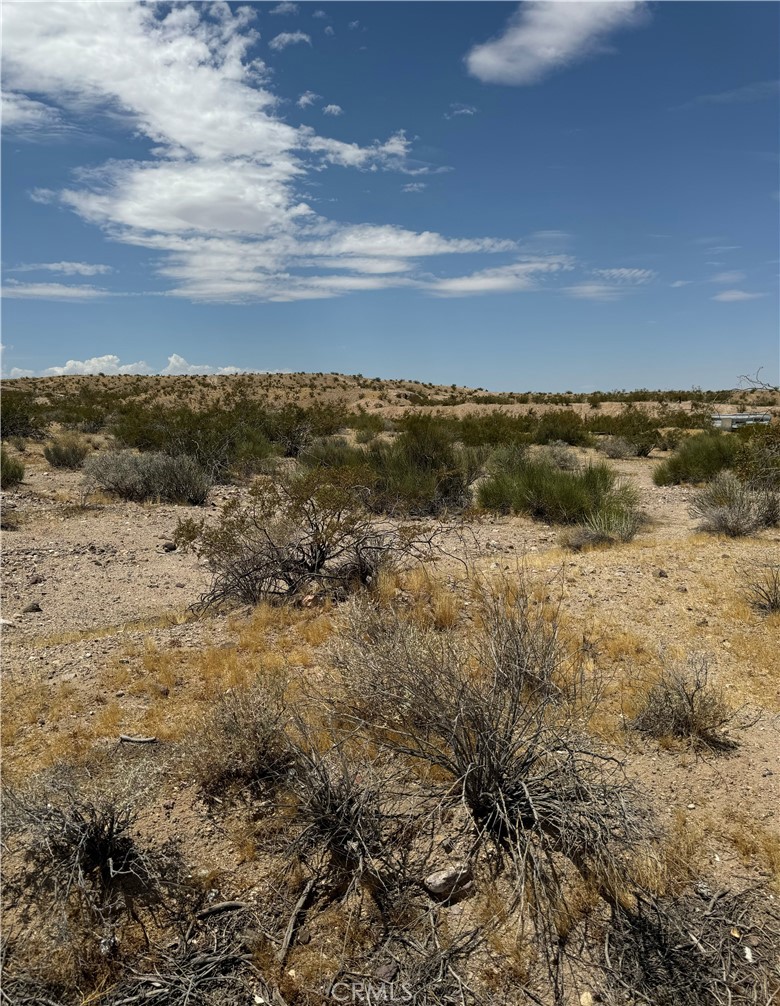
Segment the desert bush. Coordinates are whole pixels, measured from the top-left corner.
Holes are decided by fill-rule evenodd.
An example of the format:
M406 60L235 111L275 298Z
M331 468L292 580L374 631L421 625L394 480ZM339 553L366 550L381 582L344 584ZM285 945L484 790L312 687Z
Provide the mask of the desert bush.
M81 468L90 449L89 445L78 436L70 435L63 435L56 438L44 448L44 456L52 467L74 469Z
M657 466L653 474L653 480L658 486L683 483L692 483L709 481L723 469L731 467L734 462L740 443L738 439L727 434L717 433L705 433L684 439L673 455Z
M770 492L780 493L780 423L767 426L760 426L745 427L753 434L740 441L732 467L741 480L753 488Z
M299 459L302 464L309 468L317 468L334 469L354 467L366 467L368 463L366 452L349 444L344 437L328 437L318 439L313 442L300 453Z
M87 491L101 490L129 501L140 502L151 500L199 505L205 502L211 483L207 475L194 459L185 455L176 457L154 452L139 454L130 451L100 452L86 460L84 467L84 484Z
M777 521L777 494L753 490L738 479L732 472L722 471L705 487L698 492L690 506L691 514L700 519L699 530L736 537L751 535L763 527L769 526Z
M253 483L246 505L234 500L225 506L217 523L207 526L204 521L180 521L175 538L184 548L196 545L212 572L212 585L201 601L203 606L238 601L250 604L310 599L317 595L341 599L352 591L374 585L380 571L405 558L424 553L426 544L387 527L379 526L364 503L368 493L362 471L342 468L323 473L316 469L297 475L273 479L261 476Z
M6 794L6 831L22 851L25 865L23 874L15 883L25 896L49 911L54 906L67 916L73 914L84 927L99 926L98 938L110 936L122 916L141 921L138 914L140 909L155 910L181 887L182 872L173 848L143 847L133 834L137 814L130 804L120 804L109 800L88 800L66 790L41 800L22 792Z
M272 689L259 682L248 688L231 690L223 696L194 733L186 751L187 762L193 768L201 790L207 798L224 798L229 795L244 795L255 797L271 792L288 775L293 763L293 750L285 731L286 714L281 688Z
M549 674L542 669L562 659L563 641L531 632L530 642L514 623L498 611L501 627L490 631L492 643L475 655L486 660L486 667L475 666L475 656L453 633L428 633L389 616L384 625L376 616L367 624L355 621L353 636L341 640L338 663L344 680L344 720L368 729L377 744L435 771L443 791L467 808L473 831L473 848L488 842L499 862L512 866L515 906L535 928L538 948L555 969L556 920L575 876L612 905L626 879L626 857L641 837L641 824L631 807L630 790L615 761L596 752L593 743L580 740L560 706L561 692L546 686ZM540 663L533 648L537 643L542 657Z
M749 570L746 575L746 582L748 597L752 606L761 611L768 614L780 612L780 564L769 564L756 570Z
M24 478L25 470L23 463L19 460L11 456L3 446L0 450L0 486L5 489L10 488L22 482Z
M34 402L32 393L10 389L3 391L0 397L0 434L3 439L20 436L34 439L43 436L45 423L41 407Z
M563 471L576 471L581 467L580 460L577 454L563 442L556 442L541 448L536 454L537 459L547 462L553 467Z
M561 471L544 462L531 461L522 463L514 470L491 476L478 486L478 500L481 506L501 512L519 512L554 523L569 524L581 523L597 513L627 513L636 509L637 493L630 485L620 482L614 472L604 464L591 465L577 472Z
M548 444L552 442L559 441L576 446L587 446L593 441L587 426L578 414L566 409L546 411L539 419L533 432L533 442L540 444Z
M724 728L733 721L735 715L719 689L711 683L708 659L704 655L694 654L689 657L685 665L675 665L664 667L659 677L646 691L630 724L634 729L657 739L672 738L688 741L692 746L717 751L728 750L736 745L724 735Z
M634 509L621 509L613 510L608 509L589 515L583 524L563 530L559 537L560 544L575 551L580 551L586 548L632 541L645 522L645 516Z
M615 460L620 460L637 456L637 449L635 444L620 436L609 436L600 443L598 448L607 458Z

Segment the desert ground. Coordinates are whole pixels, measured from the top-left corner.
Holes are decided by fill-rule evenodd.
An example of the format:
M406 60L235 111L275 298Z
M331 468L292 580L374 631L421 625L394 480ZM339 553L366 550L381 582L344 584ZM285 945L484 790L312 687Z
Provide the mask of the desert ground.
M307 596L303 603L198 607L213 577L203 555L177 542L177 524L195 513L213 526L227 503L246 501L250 479L212 487L202 508L154 501L135 503L84 491L81 471L51 467L43 455L46 438L8 447L24 461L24 480L3 492L3 775L14 815L64 795L85 807L107 799L134 808L129 834L140 847L174 850L189 906L171 914L129 903L129 916L83 927L64 891L22 881L31 829L10 827L6 840L6 970L14 979L12 1003L312 1003L396 998L414 1002L673 1003L726 1002L729 981L734 1002L769 1002L778 990L776 902L780 895L780 618L751 604L750 582L780 556L778 526L738 538L703 532L689 508L697 485L655 485L652 476L668 450L608 462L623 482L633 485L646 520L632 541L574 551L564 546L560 528L541 519L481 511L396 521L412 528L436 526L436 544L424 561L399 567L361 601ZM757 921L723 915L738 978L726 977L717 998L687 998L639 984L590 963L582 947L573 954L560 989L543 965L509 868L487 842L475 850L463 807L437 766L414 767L398 753L388 768L380 744L359 745L340 711L327 708L341 681L339 645L365 604L438 639L473 639L482 633L484 591L513 598L519 591L578 663L591 698L569 714L590 742L612 760L648 831L647 900L690 906L699 922L734 895L752 892ZM283 688L286 721L298 744L325 761L336 752L393 776L397 764L410 774L398 787L398 806L424 802L422 834L413 841L409 903L384 919L366 869L334 882L331 861L300 813L301 793L203 784L218 711L228 695L251 695L259 681L268 694ZM335 400L394 420L411 410L466 415L499 409L518 414L556 407L542 402L480 402L474 389L424 388L430 402L409 403L422 385L275 374L257 382L257 397L275 403ZM707 684L727 712L717 732L722 746L702 746L680 737L651 737L631 727L632 717L662 670L694 660L707 666ZM578 878L570 928L607 925L598 889ZM35 398L74 394L83 382L110 387L116 378L26 382ZM468 871L463 890L436 893L433 874ZM219 400L219 381L192 381L203 401ZM582 466L603 459L594 446L572 448ZM687 949L708 961L715 947L692 936ZM715 403L721 412L745 407L745 396ZM90 437L96 454L111 445L103 431ZM604 399L604 413L619 415L626 403ZM587 416L593 406L575 401L565 407ZM148 395L154 379L138 379L141 394Z

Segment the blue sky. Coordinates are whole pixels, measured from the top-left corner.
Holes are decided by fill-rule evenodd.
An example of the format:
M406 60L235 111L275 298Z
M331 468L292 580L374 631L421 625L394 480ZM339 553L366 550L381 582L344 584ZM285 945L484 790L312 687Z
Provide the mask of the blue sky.
M583 390L629 387L728 387L757 368L778 381L778 3L737 2L326 3L233 4L3 3L3 374L229 371L233 369L331 371L519 390Z

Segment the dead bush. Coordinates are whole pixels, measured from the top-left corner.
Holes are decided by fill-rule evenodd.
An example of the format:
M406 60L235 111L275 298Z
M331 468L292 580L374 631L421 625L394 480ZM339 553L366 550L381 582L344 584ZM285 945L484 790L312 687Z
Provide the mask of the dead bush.
M725 735L724 730L734 719L735 714L726 701L721 691L710 682L709 662L706 656L699 654L690 656L685 665L675 665L664 667L658 679L647 690L642 698L639 709L630 722L633 728L656 739L673 738L687 741L695 747L717 751L732 750L737 744Z
M757 890L713 892L701 885L695 894L674 898L640 897L633 909L614 912L606 933L603 966L608 989L606 1003L615 1004L627 1002L659 1006L758 1006L772 1002L780 992L780 976L776 964L780 950L780 921L769 900Z

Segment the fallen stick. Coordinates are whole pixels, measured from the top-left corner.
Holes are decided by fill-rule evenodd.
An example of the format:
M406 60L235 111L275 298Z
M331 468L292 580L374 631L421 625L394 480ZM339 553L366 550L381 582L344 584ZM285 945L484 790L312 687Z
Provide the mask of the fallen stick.
M235 901L229 901L225 902L219 903L197 912L196 917L200 920L206 919L212 915L225 911L231 911L243 909L249 907L246 903Z
M142 736L134 736L121 734L119 738L119 742L129 743L146 744L157 743L157 736L151 736L146 737Z
M299 916L303 910L317 882L317 877L312 877L306 885L294 908L281 946L276 955L280 964L284 964L288 951L296 930Z

